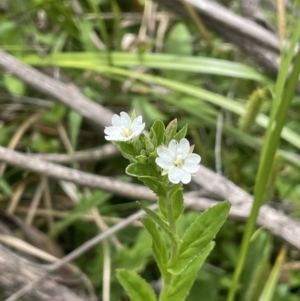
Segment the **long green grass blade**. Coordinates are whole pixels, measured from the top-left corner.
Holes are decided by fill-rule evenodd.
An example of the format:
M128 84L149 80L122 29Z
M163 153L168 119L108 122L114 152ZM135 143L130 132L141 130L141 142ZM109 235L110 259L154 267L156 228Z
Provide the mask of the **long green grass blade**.
M259 299L259 301L271 301L273 300L273 296L276 289L277 284L280 274L282 265L285 259L287 250L285 246L280 250L280 251L269 277L262 293Z
M271 115L266 133L266 137L264 142L260 159L258 172L256 178L256 183L254 193L254 200L250 215L247 221L246 228L244 233L232 284L228 296L227 301L234 301L241 273L243 269L250 241L256 222L264 193L268 180L275 154L277 150L281 132L284 124L289 106L294 95L295 89L297 84L300 71L300 52L298 52L294 63L293 70L288 80L284 82L288 75L288 69L291 64L295 47L300 38L300 19L295 28L295 32L289 48L287 54L283 56L275 89L276 93L272 108Z
M112 52L110 54L111 65L115 67L144 67L161 69L166 70L174 70L210 74L255 80L261 82L266 82L270 81L267 76L246 65L240 63L232 62L225 60L202 57L181 56L169 54L156 54L150 53L141 55L134 53ZM98 66L102 65L107 66L109 65L107 57L107 53L92 53L94 52L76 53L56 53L46 58L41 58L36 55L32 55L22 58L25 63L32 64L41 64L60 65L62 64L70 67L79 63L85 65Z

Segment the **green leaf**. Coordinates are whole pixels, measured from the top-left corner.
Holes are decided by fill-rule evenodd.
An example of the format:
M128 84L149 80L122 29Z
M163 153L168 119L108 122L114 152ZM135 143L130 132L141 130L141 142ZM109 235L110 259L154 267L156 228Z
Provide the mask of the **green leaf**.
M157 214L155 212L144 206L140 203L138 201L139 206L147 213L149 218L154 222L161 227L164 232L168 235L170 239L177 243L181 242L180 241L180 239L173 234L167 222L166 222Z
M274 293L275 293L279 277L280 277L280 273L282 269L282 264L283 264L286 257L287 250L287 246L283 246L280 251L276 259L275 263L267 280L266 284L262 293L259 299L259 301L269 301L274 300Z
M180 246L178 254L171 263L170 262L168 271L175 275L180 273L186 269L187 267L198 255L214 238L225 221L229 212L230 208L230 204L228 201L224 201L205 211L195 220L187 230L184 235L182 239L182 243Z
M165 218L167 218L167 211L166 206L165 204L166 200L164 196L161 196L158 192L158 203L160 212L162 213Z
M59 103L55 103L48 112L44 114L42 118L43 122L47 123L51 125L55 125L64 118L65 114L67 110L65 106Z
M134 239L134 244L129 247L124 246L116 251L117 252L112 259L113 259L112 265L112 269L120 268L129 269L138 273L139 272L143 271L148 264L150 256L152 255L151 246L151 237L146 229L142 229Z
M122 269L121 269L117 271L117 277L119 281L131 299L131 301L156 301L157 299L153 290L149 284L147 282L134 272L128 270Z
M143 147L141 142L138 138L137 140L134 140L132 144L133 144L134 150L136 154L140 154L142 150Z
M80 35L80 39L83 46L86 51L96 51L97 49L97 48L91 37L93 36L91 35L94 29L94 23L92 20L88 20L84 18L78 23L78 24Z
M172 140L176 133L177 129L177 120L176 118L170 122L166 128L164 136L165 136L164 143L166 145L168 145L171 140Z
M78 113L75 111L71 110L68 115L69 127L70 138L72 145L73 149L75 149L76 148L77 140L82 121L82 116Z
M0 179L0 190L2 190L5 194L6 195L11 196L13 193L10 186L9 185L6 180L2 177Z
M241 276L241 285L238 292L242 295L246 295L246 292L249 291L249 287L256 277L254 274L258 266L264 261L268 261L271 255L272 249L272 236L262 228L259 228L252 236L248 250L243 272Z
M5 74L3 80L3 82L6 88L11 95L16 95L21 96L25 94L26 87L24 83L22 81L15 77L11 75L7 74Z
M136 159L141 163L146 163L147 161L147 157L143 155L138 155L140 156L136 156Z
M183 213L184 209L184 203L182 191L182 185L180 184L169 186L166 185L160 182L156 192L158 196L158 203L160 211L166 219L167 217L166 200L165 196L168 191L172 203L173 212L175 220L177 220L179 216ZM171 192L169 192L169 189L171 189Z
M123 142L115 142L116 147L119 149L123 156L129 160L131 162L135 162L138 161L134 158L139 154L136 153L133 145L129 143Z
M268 259L264 259L255 266L255 270L252 276L252 278L249 286L245 295L245 301L257 301L262 292L268 277L270 270L270 265Z
M214 242L210 242L206 248L198 255L180 275L176 275L172 277L172 280L167 295L169 300L184 301L197 277L198 272L213 248L215 244Z
M179 216L183 213L184 209L184 203L182 187L180 184L179 187L171 197L172 206L173 208L173 212L175 220L177 220Z
M157 194L159 183L157 177L141 176L143 177L139 177L137 178L141 181L147 186L156 194Z
M145 148L148 155L150 155L155 149L155 148L150 138L148 138L150 137L146 135L142 136L144 137Z
M158 173L154 166L150 164L146 164L138 162L139 163L133 163L129 165L126 169L126 173L134 177L143 177L147 176L154 177L158 177Z
M181 55L192 55L193 49L191 35L187 26L184 23L180 22L174 25L166 39L165 44L164 51L168 53L176 54ZM167 77L181 81L186 81L187 77L188 77L189 73L185 72L175 72L164 70L164 73Z
M152 245L153 255L156 261L163 278L164 279L166 279L168 273L167 271L168 253L166 245L164 240L156 225L152 220L147 217L146 217L142 219L142 222L152 237Z
M162 144L164 136L165 128L165 127L164 123L160 120L156 120L152 126L150 130L150 137L154 146L155 147L156 147Z
M178 142L186 136L188 127L186 124L182 129L179 130L177 134L172 138L178 141Z

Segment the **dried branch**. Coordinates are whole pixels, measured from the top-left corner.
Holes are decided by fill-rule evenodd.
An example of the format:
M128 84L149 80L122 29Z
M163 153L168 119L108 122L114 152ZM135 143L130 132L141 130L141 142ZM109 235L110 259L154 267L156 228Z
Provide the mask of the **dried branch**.
M102 146L95 148L87 150L79 151L75 152L72 154L28 154L28 156L31 156L39 159L56 163L60 163L65 164L76 162L84 162L103 161L113 156L119 155L119 152L116 151L116 149L113 144L108 143Z
M48 272L41 275L34 281L28 284L4 301L15 301L22 296L26 294L30 291L35 288L47 278L50 274L50 272L54 272L62 267L66 264L78 257L102 241L126 227L130 224L139 219L145 215L144 211L141 210L131 215L117 224L110 228L106 231L99 234L82 245L70 253L66 256L55 263L48 268ZM150 209L154 210L158 209L156 204L149 207ZM74 301L75 299L68 299Z
M33 282L46 272L43 269L31 264L26 260L18 256L1 245L0 246L0 263L1 267L0 280L0 286L6 293L11 294L29 284ZM26 297L28 300L37 301L35 300L44 301L86 301L88 300L86 296L79 296L66 287L58 283L52 279L48 278L40 284L39 288L33 288Z
M50 77L33 68L22 63L11 55L0 49L0 67L10 73L16 76L37 90L54 97L67 106L81 113L80 114L96 124L101 126L110 124L112 115L112 112L97 104L81 94L77 88Z

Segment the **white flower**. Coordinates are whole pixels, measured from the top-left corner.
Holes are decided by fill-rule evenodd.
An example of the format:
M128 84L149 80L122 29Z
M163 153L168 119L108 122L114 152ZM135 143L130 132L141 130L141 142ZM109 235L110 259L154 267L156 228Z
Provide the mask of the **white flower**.
M156 158L156 162L158 166L164 169L163 174L168 174L169 181L177 185L180 181L185 184L189 183L191 180L191 174L195 173L199 170L201 158L198 154L190 153L190 143L186 138L182 138L179 143L175 140L171 140L168 146L169 147L161 146L157 148L158 157Z
M105 136L105 139L111 141L128 141L134 138L139 136L141 134L145 127L145 123L142 122L142 116L139 116L133 120L130 117L126 112L121 112L120 115L114 114L112 117L112 126L110 126L106 127L104 131L107 136Z

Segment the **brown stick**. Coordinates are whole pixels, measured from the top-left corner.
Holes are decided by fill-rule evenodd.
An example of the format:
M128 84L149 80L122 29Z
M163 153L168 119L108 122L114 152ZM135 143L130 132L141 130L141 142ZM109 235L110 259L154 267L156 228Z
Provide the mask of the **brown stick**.
M6 248L0 245L0 264L1 268L0 279L0 286L6 293L11 294L38 279L45 271L36 265L34 266L10 251ZM40 286L30 291L26 297L27 300L38 301L88 301L87 297L81 297L76 294L66 287L56 282L50 278L48 278L40 284Z
M81 115L93 122L101 126L110 124L112 115L111 111L97 104L81 94L75 86L68 85L46 75L33 68L22 63L11 55L0 49L0 67L10 73L21 79L37 90L52 96L54 97L67 106L81 113Z

